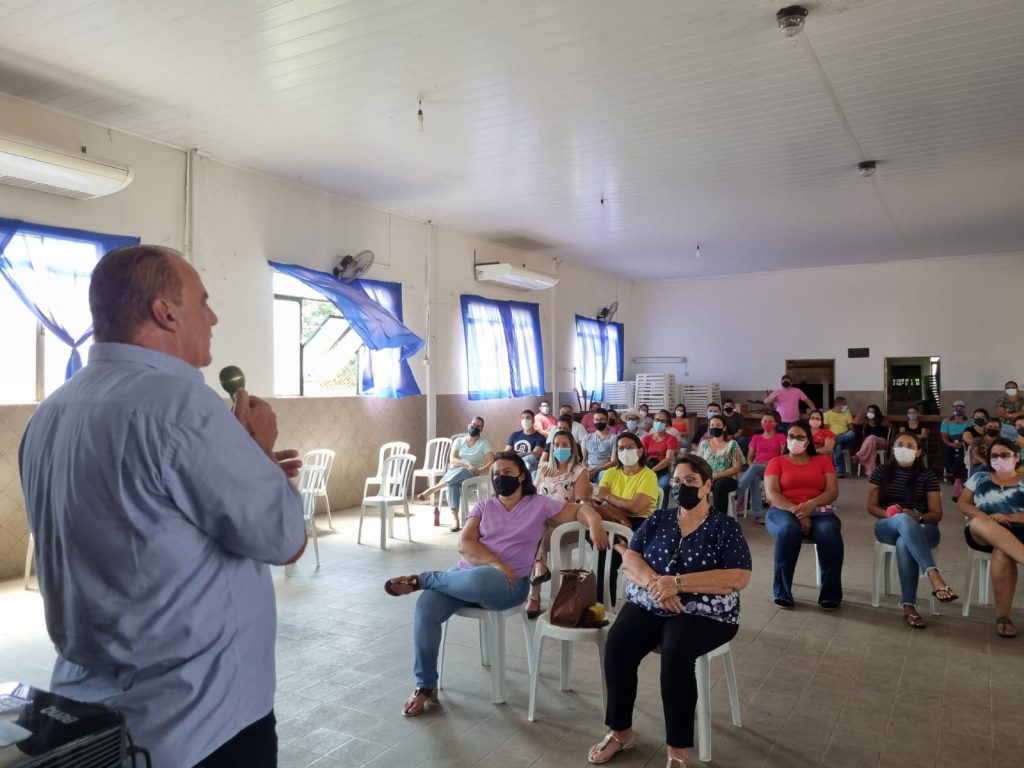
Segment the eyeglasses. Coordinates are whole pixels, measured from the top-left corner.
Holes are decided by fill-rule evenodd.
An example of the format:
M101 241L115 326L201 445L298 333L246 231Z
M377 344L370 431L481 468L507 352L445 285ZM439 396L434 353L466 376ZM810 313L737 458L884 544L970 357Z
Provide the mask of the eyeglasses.
M685 485L693 487L700 487L703 483L702 478L698 475L685 475L680 482L680 478L673 477L670 482L670 487L676 489L681 485Z
M1014 454L1010 453L990 453L990 458L996 459L1000 459L1015 458Z
M806 442L808 438L806 436L797 434L787 433L787 439L796 442Z

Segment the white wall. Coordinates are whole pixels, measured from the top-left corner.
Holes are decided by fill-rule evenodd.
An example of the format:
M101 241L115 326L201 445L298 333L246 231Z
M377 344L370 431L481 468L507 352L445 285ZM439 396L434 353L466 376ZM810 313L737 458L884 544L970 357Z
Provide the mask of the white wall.
M47 110L27 102L0 96L0 134L30 140L68 150L86 147L89 155L125 163L135 168L135 178L128 188L111 196L82 201L0 185L0 216L51 225L84 229L108 233L140 236L146 242L181 249L184 224L185 154L179 150L114 131Z
M680 355L688 357L689 382L718 382L727 390L756 390L776 385L788 358L835 358L837 388L845 390L883 390L883 358L894 356L941 356L943 390L999 390L1007 378L1022 378L1017 310L1024 281L1024 253L900 262L814 270L782 272L714 279L635 284L627 329L627 356L631 375L639 371L683 374L683 366L633 365L633 356ZM870 347L868 359L848 359L847 348Z

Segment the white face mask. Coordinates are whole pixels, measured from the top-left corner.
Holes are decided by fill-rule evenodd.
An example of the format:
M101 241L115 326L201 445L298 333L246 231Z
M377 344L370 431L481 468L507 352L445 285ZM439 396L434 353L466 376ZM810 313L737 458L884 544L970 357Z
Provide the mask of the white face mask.
M540 408L541 413L547 415L550 411L550 407L546 405L541 405Z
M531 419L523 418L521 421L521 423L523 430L527 430L533 427L533 422Z
M789 439L787 439L787 446L789 453L796 455L800 455L805 453L807 449L807 441L800 441Z
M867 411L866 416L870 419L875 419L877 416L876 412L872 411Z
M844 404L841 408L841 412L846 413L850 412L849 411L849 406Z
M1016 388L1008 388L1004 391L1008 397L1012 398L1016 396L1018 391Z
M635 466L639 461L639 451L636 449L626 449L618 451L617 455L623 466L628 467Z
M894 449L894 456L899 465L904 467L908 467L913 465L917 458L917 454L916 449L903 446L896 446Z
M1009 475L1015 472L1016 460L1012 457L1007 458L997 457L991 459L992 468L997 475Z

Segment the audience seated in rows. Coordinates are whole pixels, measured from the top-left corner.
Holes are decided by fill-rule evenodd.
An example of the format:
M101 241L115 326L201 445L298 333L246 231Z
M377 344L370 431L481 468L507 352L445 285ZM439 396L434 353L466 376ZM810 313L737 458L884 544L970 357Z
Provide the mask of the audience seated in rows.
M923 572L931 584L932 595L942 602L957 600L957 595L946 583L935 564L932 552L938 545L940 537L938 524L943 515L939 480L932 471L921 466L922 440L913 433L905 432L897 435L892 448L892 453L884 465L876 467L871 476L867 507L867 512L876 518L875 533L877 541L896 547L896 562L901 591L901 606L905 622L912 628L920 629L927 626L916 605L919 575Z
M792 589L795 567L805 538L816 544L821 571L821 585L817 604L824 610L835 610L840 607L843 597L841 576L844 554L841 526L834 503L838 495L838 483L830 457L817 455L812 439L809 422L797 420L786 430L787 453L770 461L765 471L765 491L771 506L766 515L766 528L775 540L773 593L775 603L786 610L795 607Z
M594 431L587 434L581 443L585 462L591 481L597 481L600 474L611 467L616 465L615 449L616 437L608 428L608 412L599 406L592 411Z
M712 506L715 511L724 514L728 512L728 495L737 489L739 475L742 471L744 458L737 443L727 435L725 423L720 414L716 414L708 421L708 439L701 441L697 447L696 453L712 467Z

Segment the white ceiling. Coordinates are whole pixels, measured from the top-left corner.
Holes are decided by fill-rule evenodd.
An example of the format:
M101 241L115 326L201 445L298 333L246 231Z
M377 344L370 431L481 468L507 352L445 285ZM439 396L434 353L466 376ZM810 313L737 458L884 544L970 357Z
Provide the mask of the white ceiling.
M812 3L804 34L786 40L774 25L781 0L548 0L543 2L468 0L0 0L0 90L96 121L452 227L638 279L694 276L1024 250L1024 3L1020 0L820 0ZM873 179L860 179L855 166L868 158L880 163ZM422 134L415 118L420 97L425 115Z

